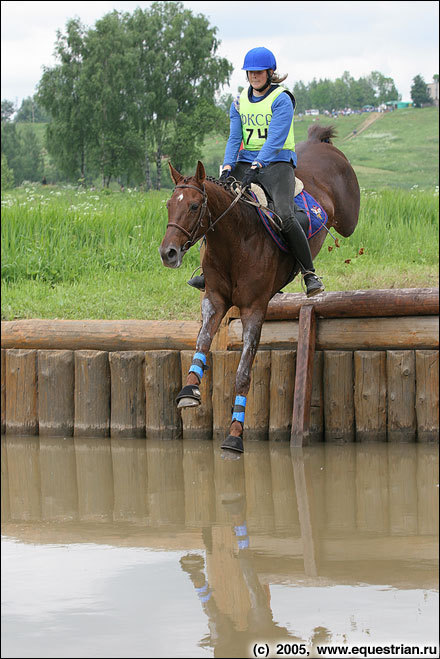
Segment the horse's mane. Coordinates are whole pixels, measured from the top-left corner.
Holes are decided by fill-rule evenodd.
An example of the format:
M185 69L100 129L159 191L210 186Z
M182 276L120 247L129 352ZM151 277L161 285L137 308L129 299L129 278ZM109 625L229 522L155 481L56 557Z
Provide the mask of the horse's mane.
M323 126L317 123L311 125L308 129L308 141L315 142L324 142L332 144L332 139L337 136L337 132L335 126Z

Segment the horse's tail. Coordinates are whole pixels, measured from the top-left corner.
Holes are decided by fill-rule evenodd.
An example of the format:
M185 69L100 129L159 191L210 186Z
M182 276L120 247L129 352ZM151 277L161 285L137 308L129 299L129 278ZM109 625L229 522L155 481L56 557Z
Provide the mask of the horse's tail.
M308 129L308 141L315 142L324 142L332 144L332 140L337 134L336 128L333 126L324 126L317 124L312 124Z

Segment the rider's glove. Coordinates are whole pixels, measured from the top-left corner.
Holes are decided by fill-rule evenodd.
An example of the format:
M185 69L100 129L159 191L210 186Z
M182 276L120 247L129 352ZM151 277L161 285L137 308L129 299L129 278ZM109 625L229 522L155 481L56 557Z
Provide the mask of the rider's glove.
M219 180L222 182L226 181L226 180L231 174L231 170L226 168L222 170Z
M252 183L256 183L258 179L259 168L249 168L245 173L243 176L242 181L242 187L243 189L250 186Z

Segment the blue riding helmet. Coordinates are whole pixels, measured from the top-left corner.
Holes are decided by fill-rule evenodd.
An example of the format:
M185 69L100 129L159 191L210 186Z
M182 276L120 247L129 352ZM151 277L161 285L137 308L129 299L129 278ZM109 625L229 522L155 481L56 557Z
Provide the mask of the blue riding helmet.
M242 70L251 71L258 71L270 69L275 70L277 66L275 56L271 51L264 47L257 47L252 49L246 54Z

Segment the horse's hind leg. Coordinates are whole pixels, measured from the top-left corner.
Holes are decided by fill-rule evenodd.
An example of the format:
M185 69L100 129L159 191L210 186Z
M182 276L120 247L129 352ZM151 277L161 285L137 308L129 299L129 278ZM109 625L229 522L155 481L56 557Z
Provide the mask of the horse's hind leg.
M262 326L266 312L260 308L247 311L241 309L241 318L243 329L243 349L236 375L236 395L229 435L222 444L220 448L243 452L243 442L242 438L243 432L246 402L251 380L251 371L254 360L259 344Z
M202 302L202 326L199 332L196 344L196 350L187 376L185 385L179 393L176 399L179 408L197 406L201 404L201 397L199 388L206 366L206 359L214 336L227 309L227 305L223 299L219 297L212 298L206 294Z

